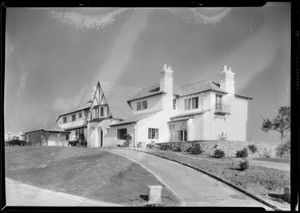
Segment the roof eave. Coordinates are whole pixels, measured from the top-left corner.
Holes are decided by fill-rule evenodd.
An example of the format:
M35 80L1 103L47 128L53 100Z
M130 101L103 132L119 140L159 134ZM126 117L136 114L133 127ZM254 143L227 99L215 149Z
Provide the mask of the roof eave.
M242 98L249 100L253 100L253 98L251 97L249 97L237 94L233 94L237 97Z
M152 94L148 95L136 98L131 99L127 101L128 105L131 101L133 101L146 98L158 95L162 94L166 94L167 93L162 91L154 94Z

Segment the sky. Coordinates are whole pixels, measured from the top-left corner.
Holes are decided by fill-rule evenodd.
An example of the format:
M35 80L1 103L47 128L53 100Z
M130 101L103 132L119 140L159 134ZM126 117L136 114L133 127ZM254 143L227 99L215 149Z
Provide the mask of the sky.
M247 140L275 143L280 143L278 132L265 133L260 129L263 118L275 118L280 106L290 106L290 50L291 10L290 3L268 3L262 7L224 8L7 8L5 43L5 94L4 101L5 131L14 134L40 128L56 120L59 114L78 104L89 85L96 85L98 80L108 81L138 87L147 87L159 82L159 74L165 64L172 67L174 83L181 85L204 80L211 80L218 82L224 65L230 66L235 74L235 83L236 93L254 98L249 102Z

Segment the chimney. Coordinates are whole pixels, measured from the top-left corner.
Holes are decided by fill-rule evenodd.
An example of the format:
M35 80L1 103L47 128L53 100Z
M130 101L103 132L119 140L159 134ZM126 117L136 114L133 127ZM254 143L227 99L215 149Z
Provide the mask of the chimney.
M167 67L167 66L165 63L162 72L161 70L160 81L160 91L167 92L165 93L173 94L173 79L172 74L173 72L170 66Z
M232 72L231 67L227 67L227 65L224 65L223 71L220 74L221 77L220 82L220 88L224 90L230 94L234 94L235 92L235 88L234 83L235 85L234 76L235 74Z
M167 66L165 63L162 71L161 70L160 81L160 91L167 93L163 95L162 102L162 107L164 111L171 112L173 111L173 79L172 74L173 72L170 66L167 67Z

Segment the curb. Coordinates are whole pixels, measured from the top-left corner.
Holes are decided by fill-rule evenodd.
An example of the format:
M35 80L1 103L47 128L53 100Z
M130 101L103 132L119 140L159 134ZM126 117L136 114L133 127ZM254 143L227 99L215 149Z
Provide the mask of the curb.
M256 196L233 184L225 180L218 176L205 171L197 168L187 163L184 163L167 157L161 156L157 154L141 150L133 149L129 149L134 151L143 152L149 154L165 159L178 163L196 170L201 172L224 183L247 195L252 198L258 201L275 210L276 211L285 211L277 207Z

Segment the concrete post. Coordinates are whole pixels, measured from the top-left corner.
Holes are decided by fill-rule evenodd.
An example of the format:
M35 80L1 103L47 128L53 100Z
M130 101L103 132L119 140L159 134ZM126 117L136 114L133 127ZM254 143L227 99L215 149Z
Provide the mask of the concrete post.
M148 204L159 204L161 201L161 194L162 186L160 185L149 185L148 188L148 195L149 201L148 199Z

